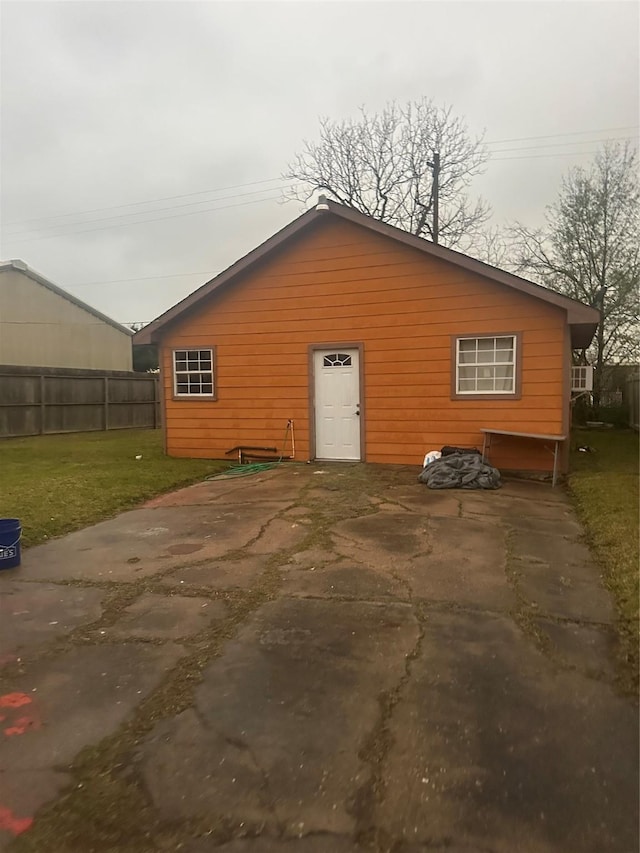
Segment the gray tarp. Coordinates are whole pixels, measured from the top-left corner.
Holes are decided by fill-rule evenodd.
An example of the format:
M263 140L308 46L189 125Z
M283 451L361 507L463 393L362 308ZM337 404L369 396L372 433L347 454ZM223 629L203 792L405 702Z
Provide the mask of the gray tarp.
M481 455L468 453L444 456L428 464L418 476L418 480L433 489L459 488L466 489L498 489L501 485L499 470L483 462Z

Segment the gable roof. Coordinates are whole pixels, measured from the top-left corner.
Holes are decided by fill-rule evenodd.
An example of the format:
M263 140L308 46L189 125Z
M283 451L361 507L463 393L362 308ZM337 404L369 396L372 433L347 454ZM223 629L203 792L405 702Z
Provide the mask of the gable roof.
M166 327L188 312L215 291L231 282L320 219L329 216L336 216L416 249L429 255L556 306L567 312L567 321L571 328L573 348L585 348L590 344L601 316L597 310L580 302L449 248L438 245L368 216L348 207L320 196L318 204L306 212L246 255L172 307L135 335L134 344L145 344L159 341Z
M24 261L17 259L6 261L0 261L0 273L6 271L16 271L21 273L57 295L65 299L76 306L130 337L133 337L134 332L66 291L29 267Z

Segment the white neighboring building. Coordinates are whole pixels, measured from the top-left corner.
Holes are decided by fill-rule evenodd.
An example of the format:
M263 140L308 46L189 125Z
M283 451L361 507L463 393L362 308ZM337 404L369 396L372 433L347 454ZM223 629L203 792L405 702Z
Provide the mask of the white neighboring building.
M78 299L30 268L22 260L0 261L0 365L132 371L132 331Z

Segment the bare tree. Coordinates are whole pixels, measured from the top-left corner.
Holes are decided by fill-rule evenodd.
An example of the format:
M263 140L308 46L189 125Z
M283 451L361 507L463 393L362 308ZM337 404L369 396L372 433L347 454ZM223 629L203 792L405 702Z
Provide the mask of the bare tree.
M457 246L457 250L476 258L490 265L504 270L515 271L512 261L512 247L507 232L498 225L493 225L486 228L479 228L470 235L462 239Z
M547 227L533 231L518 223L511 228L512 252L517 270L536 278L546 286L589 304L601 310L601 318L592 353L597 367L594 385L594 401L598 406L602 366L608 362L636 360L639 352L640 210L637 151L627 144L609 143L597 154L590 169L574 168L563 180L557 201L547 209Z
M481 199L471 201L465 192L473 176L482 172L488 157L482 138L471 139L463 121L453 116L450 107L437 107L429 98L399 106L391 102L378 114L370 114L362 107L359 119L335 122L327 118L320 119L320 142L304 142L304 149L289 165L283 177L297 183L285 194L286 198L307 202L314 192L323 191L342 203L384 222L394 225L418 236L433 239L434 185L434 155L439 155L438 193L439 205L439 242L453 247L480 227L490 216L489 206Z

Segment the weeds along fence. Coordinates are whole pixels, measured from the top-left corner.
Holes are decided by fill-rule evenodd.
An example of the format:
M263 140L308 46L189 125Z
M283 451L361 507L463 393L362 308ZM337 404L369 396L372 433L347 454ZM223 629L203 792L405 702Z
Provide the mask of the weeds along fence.
M0 438L60 433L139 428L158 428L160 424L159 379L154 374L60 368L43 368L8 366L0 366Z

